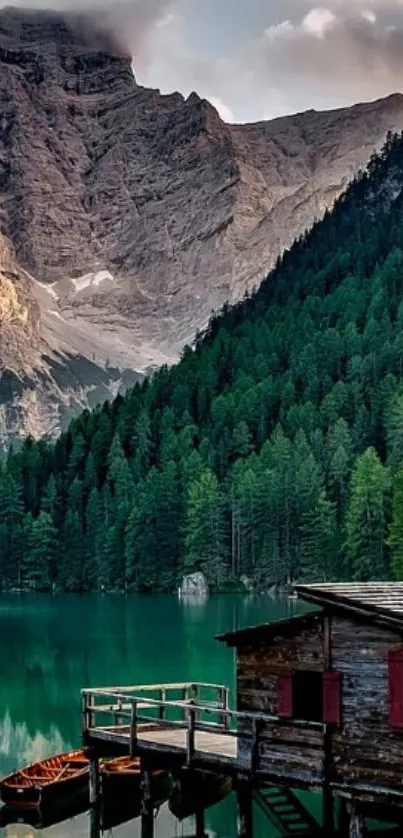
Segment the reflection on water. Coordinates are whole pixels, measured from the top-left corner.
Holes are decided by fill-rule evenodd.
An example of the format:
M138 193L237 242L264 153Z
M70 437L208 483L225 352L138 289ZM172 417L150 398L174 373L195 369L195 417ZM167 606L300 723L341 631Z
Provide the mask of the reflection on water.
M0 595L0 636L8 639L1 644L0 659L2 678L0 696L0 776L24 764L79 745L81 728L80 707L80 688L193 680L226 684L234 689L234 653L213 639L215 635L244 626L281 618L304 608L300 603L288 600L276 601L269 598L218 596L201 603L169 597L73 596L67 597ZM208 814L207 823L209 830L220 838L233 838L236 834L236 816L233 798L229 798ZM88 816L83 815L73 820L43 830L59 838L88 836ZM156 837L191 834L191 823L179 827L165 806L157 821ZM10 838L19 838L35 834L34 827L10 823L2 832ZM113 830L119 835L138 836L138 822ZM266 823L261 836L269 837Z
M45 830L38 833L32 826L21 824L10 824L2 830L4 838L35 838L39 834L45 836L57 836L57 838L88 838L89 830L88 815L84 814L74 819ZM155 822L155 838L179 838L195 834L195 823L190 820L181 825L177 824L166 805L161 810ZM113 830L113 834L120 838L140 838L140 821L136 820L127 823ZM208 838L220 838L224 835L229 838L236 835L236 823L230 819L227 823L228 832L217 832L213 825L207 827Z
M19 766L37 761L51 755L72 749L71 745L64 741L58 729L53 724L45 731L37 730L34 734L30 733L26 722L13 724L9 711L7 711L4 718L0 723L0 758L2 775L13 772Z

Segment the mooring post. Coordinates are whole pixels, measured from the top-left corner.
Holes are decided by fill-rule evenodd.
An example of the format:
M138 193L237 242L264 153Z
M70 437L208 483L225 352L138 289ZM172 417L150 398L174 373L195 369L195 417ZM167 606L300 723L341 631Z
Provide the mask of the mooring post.
M151 772L141 762L141 789L142 793L141 812L141 838L153 838L154 830L154 825L153 810L151 790Z
M238 816L238 832L239 838L253 838L253 797L252 784L246 781L240 781L237 788Z
M203 809L196 811L196 838L205 838L205 813Z
M89 792L90 814L90 838L99 838L101 830L101 806L100 779L99 760L98 755L93 748L88 748L85 753L89 760Z
M362 814L358 810L356 802L352 800L352 802L348 804L349 826L349 831L348 838L364 838L365 833L364 826L364 819Z

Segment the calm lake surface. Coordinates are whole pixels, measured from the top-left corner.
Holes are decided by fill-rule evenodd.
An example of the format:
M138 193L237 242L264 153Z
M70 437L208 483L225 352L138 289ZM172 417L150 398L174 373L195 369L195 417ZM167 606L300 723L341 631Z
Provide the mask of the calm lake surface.
M80 745L81 726L80 709L80 689L86 687L196 680L228 685L233 690L235 685L234 652L213 639L215 635L241 627L282 618L307 609L301 603L291 600L274 600L264 597L217 596L202 604L179 601L176 597L68 596L36 596L0 595L0 776L36 759ZM206 824L210 834L222 838L233 838L236 834L236 802L231 798L207 813ZM43 836L87 838L88 833L88 815L82 816L42 831ZM164 806L157 820L156 838L169 838L192 834L192 823L178 824ZM40 835L31 827L19 824L6 827L0 834L7 837ZM115 828L112 833L119 838L138 838L140 824L136 821ZM258 838L271 838L275 835L263 820L257 831Z

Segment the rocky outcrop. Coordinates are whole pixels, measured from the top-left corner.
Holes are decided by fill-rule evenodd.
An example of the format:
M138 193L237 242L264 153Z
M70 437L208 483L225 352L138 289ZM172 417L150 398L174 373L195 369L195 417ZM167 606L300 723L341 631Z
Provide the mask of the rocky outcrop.
M178 592L180 597L195 599L200 600L205 600L209 594L209 588L207 582L203 573L198 572L183 577L181 585Z
M9 286L6 295L14 311L13 329L33 342L33 352L68 365L76 356L106 378L106 392L113 392L116 382L107 369L143 371L176 359L181 348L226 300L233 302L259 282L283 250L333 203L357 170L383 142L388 129L403 129L403 97L397 95L382 101L330 113L308 113L255 125L225 126L212 106L193 93L186 101L179 93L168 96L137 86L130 59L111 36L96 29L91 19L48 12L2 9L0 17L0 231L11 242L19 268L8 281L15 285L17 298L11 301ZM17 351L16 359L0 359L13 375L21 362Z

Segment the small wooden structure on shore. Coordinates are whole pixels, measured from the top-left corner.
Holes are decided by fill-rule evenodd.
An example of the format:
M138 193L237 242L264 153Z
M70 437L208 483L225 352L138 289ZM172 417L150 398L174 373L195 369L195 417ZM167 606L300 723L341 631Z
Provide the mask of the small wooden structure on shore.
M149 790L150 772L156 767L193 772L207 770L232 776L238 796L240 835L253 837L253 800L265 810L282 835L338 834L358 838L364 834L364 818L368 816L403 823L403 583L298 586L297 595L319 607L310 613L279 622L229 633L217 639L237 649L237 710L230 710L228 690L222 686L195 684L177 684L123 688L83 690L83 738L91 759L91 790L93 834L99 826L98 760L103 755L128 752L141 758L143 777L142 838L152 836L153 822ZM294 789L321 789L323 796L323 824L317 823L294 793ZM205 833L202 812L197 821L198 835ZM335 824L335 798L339 816Z

